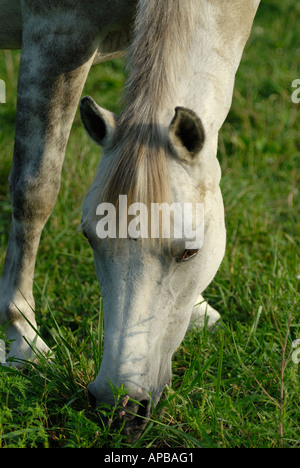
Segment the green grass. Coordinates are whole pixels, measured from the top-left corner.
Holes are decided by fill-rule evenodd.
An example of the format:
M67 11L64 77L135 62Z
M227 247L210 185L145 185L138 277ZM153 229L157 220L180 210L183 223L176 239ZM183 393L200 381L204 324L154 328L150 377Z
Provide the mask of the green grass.
M220 135L219 157L223 172L222 187L226 209L228 239L226 256L214 281L204 295L222 314L223 327L213 334L206 329L188 334L174 358L172 387L166 390L165 395L136 447L299 447L300 394L299 365L292 361L292 342L300 337L299 263L300 239L299 207L300 149L299 117L300 107L291 102L292 80L300 78L299 61L300 54L299 5L293 1L265 0L262 4L237 77L232 109ZM96 373L100 363L103 337L101 296L93 267L92 251L77 229L80 222L82 201L93 179L101 153L86 136L77 113L68 147L63 173L62 188L54 212L43 233L35 278L35 294L41 333L55 352L55 362L51 365L44 360L22 372L0 368L0 447L126 447L127 443L120 431L104 423L88 406L85 389ZM10 170L14 130L17 74L19 53L0 52L0 77L7 83L7 104L0 106L0 267L3 263L10 221L10 207L7 178ZM92 95L101 105L117 112L124 79L123 63L118 61L93 68L83 93ZM102 407L102 415L113 420L118 410ZM121 389L116 399L122 399L123 394Z

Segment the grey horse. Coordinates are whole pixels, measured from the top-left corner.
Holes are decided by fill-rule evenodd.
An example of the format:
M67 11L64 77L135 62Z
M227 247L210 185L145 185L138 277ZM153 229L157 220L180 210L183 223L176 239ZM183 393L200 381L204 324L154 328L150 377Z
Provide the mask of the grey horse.
M95 266L104 302L105 343L102 364L97 378L89 387L90 399L96 405L101 401L114 403L110 384L127 387L130 397L140 404L129 402L126 411L128 433L140 431L151 414L152 404L156 405L166 384L171 381L171 359L192 323L202 323L205 314L211 324L220 317L203 299L202 293L215 276L224 255L226 236L222 195L219 187L221 172L216 156L218 133L230 109L236 73L260 0L89 0L0 0L0 49L22 49L18 86L16 130L13 164L9 180L12 203L12 224L0 286L0 323L5 326L8 339L12 340L8 357L17 359L32 355L31 342L41 351L48 351L47 345L36 334L35 305L32 290L36 257L42 230L52 211L60 186L61 171L70 130L91 65L118 57L128 49L129 77L124 94L124 110L119 117L100 107L89 97L82 99L80 108L83 124L91 138L103 148L103 154L94 183L84 202L82 228L94 251ZM133 234L112 239L99 236L100 212L106 202L116 208L121 218L120 196L127 197L126 211L137 216L136 203L150 210L152 206L202 205L204 214L203 243L190 248L185 230L181 238L176 237L171 228L169 239L141 239L137 221Z

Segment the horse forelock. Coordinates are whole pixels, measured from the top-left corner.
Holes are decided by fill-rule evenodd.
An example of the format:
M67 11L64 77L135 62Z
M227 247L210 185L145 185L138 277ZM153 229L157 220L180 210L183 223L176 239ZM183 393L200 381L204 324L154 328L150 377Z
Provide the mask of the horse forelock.
M126 127L123 122L117 128L110 166L107 175L107 179L101 191L101 200L118 206L119 195L127 195L128 204L137 203L142 203L148 207L153 203L167 203L171 201L171 186L169 177L167 160L168 156L168 146L167 141L158 125L154 124L142 124Z

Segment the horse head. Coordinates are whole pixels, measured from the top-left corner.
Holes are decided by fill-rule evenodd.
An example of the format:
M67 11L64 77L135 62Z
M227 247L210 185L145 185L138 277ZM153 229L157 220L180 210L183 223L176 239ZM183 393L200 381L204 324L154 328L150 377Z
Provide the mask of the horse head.
M128 201L133 188L127 193L117 193L114 198L118 207L109 202L114 196L102 187L115 187L115 178L121 180L125 175L120 161L124 151L124 143L119 144L124 134L124 123L108 111L100 108L90 97L82 99L81 108L82 121L89 135L99 144L103 145L103 154L95 181L84 202L82 224L84 232L94 252L95 267L104 303L104 325L105 333L103 359L97 378L88 388L94 404L101 402L113 403L112 385L125 387L130 397L137 402L127 407L130 431L141 428L151 413L151 406L157 404L164 388L171 380L171 367L172 357L182 341L189 326L193 310L199 295L211 281L216 273L224 254L225 242L224 211L219 185L220 179L220 169L216 158L211 155L212 145L206 138L201 120L192 110L176 107L175 114L166 128L159 127L159 135L155 136L156 145L143 144L143 157L151 159L146 168L154 161L153 150L163 156L164 173L167 180L163 181L167 186L168 200L152 200L151 207L135 198ZM142 130L131 125L126 131L131 137L132 144L126 142L127 164L131 165ZM160 218L163 225L158 228L155 224L153 206L166 209ZM128 216L121 232L120 227L124 212ZM147 131L157 133L158 126L148 126ZM140 174L144 181L149 179L149 174ZM140 185L138 173L134 180L136 185ZM141 216L142 207L147 210L146 216ZM154 141L148 136L147 141ZM125 206L120 207L125 199Z

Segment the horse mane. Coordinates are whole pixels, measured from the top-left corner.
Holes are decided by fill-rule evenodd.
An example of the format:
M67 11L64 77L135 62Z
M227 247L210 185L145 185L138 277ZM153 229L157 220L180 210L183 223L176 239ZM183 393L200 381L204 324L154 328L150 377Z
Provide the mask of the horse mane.
M117 206L119 195L128 195L128 203L139 202L149 207L151 203L169 202L171 198L170 182L167 167L168 143L161 120L161 116L164 109L174 109L176 104L173 100L177 90L177 80L181 73L188 50L189 42L193 28L193 18L198 16L192 12L200 5L189 0L165 0L157 1L139 0L133 37L128 53L128 62L129 76L123 96L124 110L117 122L113 151L117 156L113 160L109 176L102 193L102 199Z

